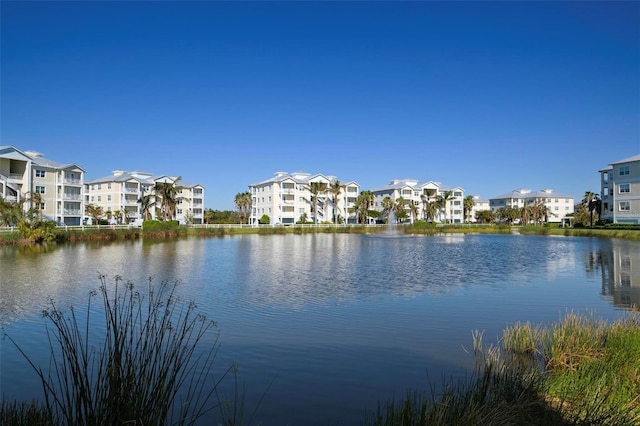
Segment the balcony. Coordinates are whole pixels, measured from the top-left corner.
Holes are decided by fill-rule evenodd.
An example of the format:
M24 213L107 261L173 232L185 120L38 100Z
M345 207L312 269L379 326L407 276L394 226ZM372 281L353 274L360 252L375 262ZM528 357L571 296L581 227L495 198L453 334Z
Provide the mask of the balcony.
M79 203L82 199L82 198L81 194L69 193L63 193L62 195L62 199L65 200L78 201Z
M137 187L131 187L125 186L124 188L124 192L129 193L138 193L139 191Z
M67 208L63 209L63 214L66 216L81 216L81 210L79 209L70 209Z
M64 177L63 182L68 185L72 185L81 186L81 180L76 178L65 178Z

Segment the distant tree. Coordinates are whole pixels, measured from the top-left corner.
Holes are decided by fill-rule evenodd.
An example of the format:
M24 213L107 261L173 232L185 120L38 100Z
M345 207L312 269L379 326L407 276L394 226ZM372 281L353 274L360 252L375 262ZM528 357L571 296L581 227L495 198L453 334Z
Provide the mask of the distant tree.
M104 216L104 212L103 208L94 204L87 204L85 207L85 213L92 218L92 223L94 224L98 224L100 219Z
M409 200L409 210L411 221L412 223L416 221L418 217L419 212L419 208L417 203L412 200Z
M433 221L437 210L437 203L430 201L436 197L437 190L433 188L425 188L421 197L423 204L424 219L427 221Z
M465 222L469 222L470 220L472 210L475 205L475 201L472 195L469 195L465 197L463 201L464 219Z
M483 210L481 211L477 211L475 216L477 221L481 222L482 223L490 223L494 221L495 217L494 213L490 210Z
M394 206L393 207L393 211L396 218L396 221L404 221L408 216L405 209L407 201L403 197L399 197L396 201Z
M144 220L150 220L151 216L152 209L154 209L156 204L154 195L150 193L144 195L140 197L137 201L140 205L141 210Z
M314 223L318 225L318 212L319 196L326 191L327 187L326 183L317 181L309 183L308 188L311 194L312 211L314 218Z
M388 222L391 213L396 205L390 196L385 196L382 201L383 212L384 216L386 216Z
M438 206L438 208L442 210L444 214L444 223L448 223L447 216L447 208L449 200L453 197L453 191L444 191L442 194L436 197L436 201Z
M598 194L590 191L586 191L582 200L582 202L586 207L589 212L590 219L589 223L592 228L593 222L594 213L595 211L599 220L599 215L601 208L601 201Z
M339 213L339 197L343 187L339 180L334 181L336 182L331 183L329 187L329 191L332 196L332 201L334 209L334 223L337 224L340 216Z
M0 198L0 226L15 226L18 222L23 216L23 211L19 203L6 201L1 195Z
M308 216L306 212L304 212L300 215L298 223L301 224L306 224L308 219Z
M270 224L270 218L267 214L263 214L261 218L259 219L259 223L262 224Z
M252 197L250 191L244 191L246 192L236 194L235 199L234 199L240 218L240 223L248 223L248 219L252 206Z

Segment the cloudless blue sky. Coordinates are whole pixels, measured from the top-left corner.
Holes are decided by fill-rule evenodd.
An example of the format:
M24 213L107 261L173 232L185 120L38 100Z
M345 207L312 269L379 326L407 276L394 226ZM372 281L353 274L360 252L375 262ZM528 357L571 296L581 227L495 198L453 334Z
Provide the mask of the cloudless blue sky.
M363 189L374 189L397 177L436 180L488 199L522 186L535 190L546 188L581 199L586 190L599 191L599 169L610 163L640 153L640 2L53 2L1 2L1 144L39 151L55 161L77 163L86 170L85 180L102 177L118 169L180 175L185 181L206 186L205 208L234 209L233 196L278 171L336 174L341 181L357 181Z

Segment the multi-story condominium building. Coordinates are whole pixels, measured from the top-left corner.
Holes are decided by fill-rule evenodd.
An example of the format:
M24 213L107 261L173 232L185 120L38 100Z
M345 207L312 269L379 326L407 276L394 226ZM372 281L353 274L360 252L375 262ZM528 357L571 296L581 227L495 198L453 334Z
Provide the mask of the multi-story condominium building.
M355 182L342 183L334 176L326 176L322 174L311 174L303 172L276 172L272 178L248 186L252 199L252 208L248 223L257 224L264 215L269 216L271 224L294 224L302 217L306 217L308 221L318 223L325 222L356 223L356 214L352 210L360 191L359 185ZM341 189L336 201L331 187L338 182ZM313 191L314 186L318 191L317 202L313 202ZM317 203L317 212L313 210Z
M474 204L469 216L467 219L471 222L477 222L476 214L481 211L487 211L491 210L490 206L490 202L488 199L484 199L477 196L473 196Z
M600 171L601 177L601 200L602 204L601 215L601 219L617 223L640 223L640 155L636 155L613 163Z
M383 201L387 196L395 203L400 198L406 201L405 210L410 221L417 219L427 220L426 203L435 202L438 197L446 197L445 206L437 210L433 219L438 222L461 223L464 221L463 205L464 191L461 187L448 187L439 182L429 181L423 182L413 179L394 179L388 185L372 190L374 197L374 202L373 209L381 212L385 211ZM412 210L418 212L412 214ZM413 210L410 204L414 205Z
M119 223L129 223L139 219L145 219L145 213L141 199L151 194L151 202L155 203L147 212L149 218L157 218L156 208L160 207L159 200L154 195L154 189L157 183L175 185L177 189L176 198L176 212L175 219L182 223L190 223L199 224L203 223L204 187L200 185L187 184L175 176L161 175L156 175L143 171L137 171L129 172L121 170L115 170L112 175L85 182L85 203L101 207L107 216L115 217Z
M545 221L552 222L562 222L567 215L574 212L574 197L556 193L551 189L545 189L538 191L532 191L528 189L518 189L489 199L491 209L494 213L502 208L509 207L520 208L537 204L544 204L547 208L548 214Z
M85 170L76 164L71 163L63 164L46 158L40 153L32 151L22 151L12 146L0 146L0 194L6 201L23 203L25 212L34 206L41 210L43 220L55 221L58 225L80 225L84 210L82 193L83 189L83 177Z

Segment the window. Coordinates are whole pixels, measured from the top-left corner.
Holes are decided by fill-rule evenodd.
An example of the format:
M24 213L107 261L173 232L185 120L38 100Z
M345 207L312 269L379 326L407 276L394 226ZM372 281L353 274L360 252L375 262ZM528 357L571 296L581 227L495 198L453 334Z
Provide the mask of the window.
M619 187L619 192L620 194L625 193L629 193L630 191L630 184L620 184Z
M43 186L36 186L35 188L35 192L39 194L45 194L45 187Z
M301 213L301 214L305 212L305 209L303 208L299 208L299 213Z
M456 191L455 193L454 191L454 196L459 197L463 196L462 195L462 192Z
M40 203L39 207L41 210L45 210L45 203Z
M619 211L630 211L630 202L628 201L621 201L619 204Z
M111 183L108 183L107 185L107 189L111 189Z
M625 175L629 175L630 173L630 167L628 166L621 166L619 170L620 170L619 173L621 176Z
M607 187L603 188L603 197L606 196L610 195L609 194L609 189L610 188Z
M101 200L101 196L98 196L97 199L98 202L102 201Z
M604 212L608 212L609 208L609 207L608 203L604 202L606 203L603 203L603 210Z
M182 215L182 209L177 209L177 213L178 215Z
M95 197L93 196L91 196L91 202L94 202Z
M111 201L111 195L107 195L107 201Z
M95 185L91 185L91 190L95 190Z
M554 209L557 211L559 210L559 207L557 206L556 205Z
M603 175L603 180L606 184L608 181L608 172L604 172Z
M40 178L44 178L45 176L45 170L36 169L35 172L35 176Z
M98 190L101 190L101 184L98 184L97 187Z

